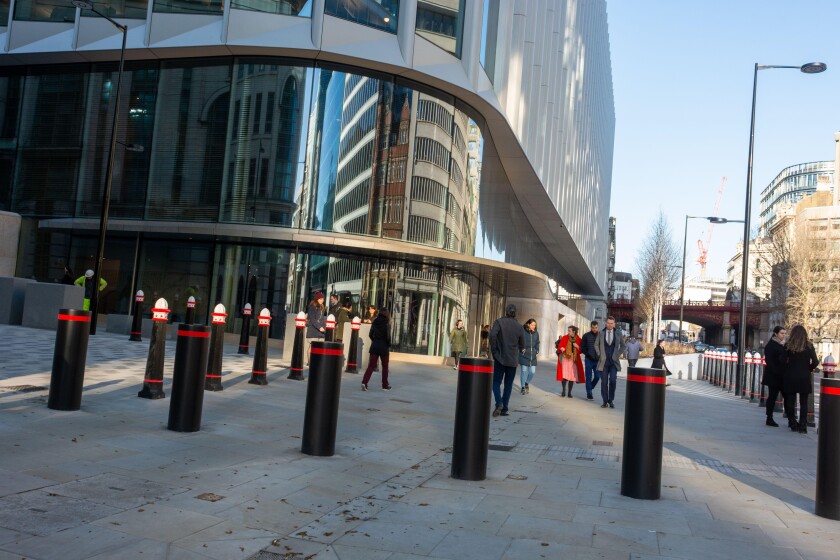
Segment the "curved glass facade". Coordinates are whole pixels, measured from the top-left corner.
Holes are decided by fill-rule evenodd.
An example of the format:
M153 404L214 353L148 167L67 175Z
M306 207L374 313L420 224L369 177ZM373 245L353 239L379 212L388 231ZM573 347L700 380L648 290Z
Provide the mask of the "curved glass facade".
M417 4L416 27L417 34L423 37L442 49L460 58L463 30L465 0L418 0Z
M189 294L204 302L223 302L234 315L247 302L270 308L276 318L301 310L316 289L350 299L359 314L370 304L393 310L395 350L439 354L447 342L441 334L454 318L466 318L472 297L485 298L485 313L501 301L502 286L452 270L402 261L314 251L267 240L240 242L212 237L212 228L187 225L224 223L331 232L401 241L521 265L550 274L556 265L532 230L508 183L495 148L468 107L442 93L390 76L365 74L347 67L309 65L282 58L241 58L129 61L124 74L110 212L111 219L172 222L199 235L150 233L148 227L108 234L104 274L110 285L102 300L105 312L127 313L135 287L170 301L177 321ZM60 277L65 263L78 272L91 267L96 250L94 229L51 229L38 226L49 218L99 218L106 171L116 74L114 63L8 68L0 77L0 208L24 216L22 256L17 275L50 281ZM282 321L277 322L271 336L283 337Z
M819 186L830 190L834 188L834 161L823 161L798 164L783 169L761 193L759 225L762 233L766 234L767 229L775 222L778 208L780 204L789 203L795 203L807 196L816 192Z
M399 0L325 0L324 13L343 19L392 33L397 33L399 9Z

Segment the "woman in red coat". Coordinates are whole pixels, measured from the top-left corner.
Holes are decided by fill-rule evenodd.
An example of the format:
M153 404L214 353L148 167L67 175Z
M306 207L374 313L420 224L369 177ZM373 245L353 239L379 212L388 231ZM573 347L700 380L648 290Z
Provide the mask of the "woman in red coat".
M561 396L572 398L572 389L575 382L584 383L584 371L580 353L580 346L581 340L578 336L578 328L571 325L568 329L568 334L562 337L557 344L558 365L557 368L557 380L562 382L562 392Z

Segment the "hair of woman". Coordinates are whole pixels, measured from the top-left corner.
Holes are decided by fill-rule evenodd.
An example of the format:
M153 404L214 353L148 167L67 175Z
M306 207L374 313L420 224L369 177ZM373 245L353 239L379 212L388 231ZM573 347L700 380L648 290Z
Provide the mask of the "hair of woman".
M778 335L778 333L782 330L784 330L784 327L780 325L778 325L774 327L773 332L774 335Z
M530 318L525 322L523 326L527 328L531 323L536 323L536 321L534 318ZM536 330L536 327L535 328Z
M793 353L797 353L806 350L808 343L808 336L805 327L801 325L795 325L791 330L786 345L789 351Z
M380 317L384 317L386 321L390 322L390 314L386 307L381 307L378 313Z

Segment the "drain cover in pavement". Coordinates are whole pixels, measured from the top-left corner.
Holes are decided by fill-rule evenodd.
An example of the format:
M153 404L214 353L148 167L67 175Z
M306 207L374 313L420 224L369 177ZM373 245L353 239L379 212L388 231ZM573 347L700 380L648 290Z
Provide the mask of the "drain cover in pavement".
M217 495L213 493L203 493L195 497L198 499L207 501L212 502L216 502L224 499L224 496Z
M268 551L262 550L246 558L246 560L283 560L288 558L303 557L303 555L299 555L296 553L291 553L281 554ZM294 556L290 556L290 554L294 554Z

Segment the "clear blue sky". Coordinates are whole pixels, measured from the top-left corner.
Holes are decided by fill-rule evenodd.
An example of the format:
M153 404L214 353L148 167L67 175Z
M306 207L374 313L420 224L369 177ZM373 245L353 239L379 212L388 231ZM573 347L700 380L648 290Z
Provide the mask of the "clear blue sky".
M785 167L796 163L834 159L834 132L840 128L840 0L607 0L617 123L610 213L617 218L617 270L636 273L636 255L650 224L660 208L666 213L681 252L685 215L712 215L721 177L728 177L719 216L742 220L744 213L753 71L753 64L796 65L814 61L826 62L829 70L819 75L806 75L797 70L777 69L759 71L753 187L753 224L757 224L760 191ZM717 225L709 252L708 277L725 277L726 265L743 233L742 224ZM690 220L688 234L687 274L697 273L697 238L706 238L707 222Z

